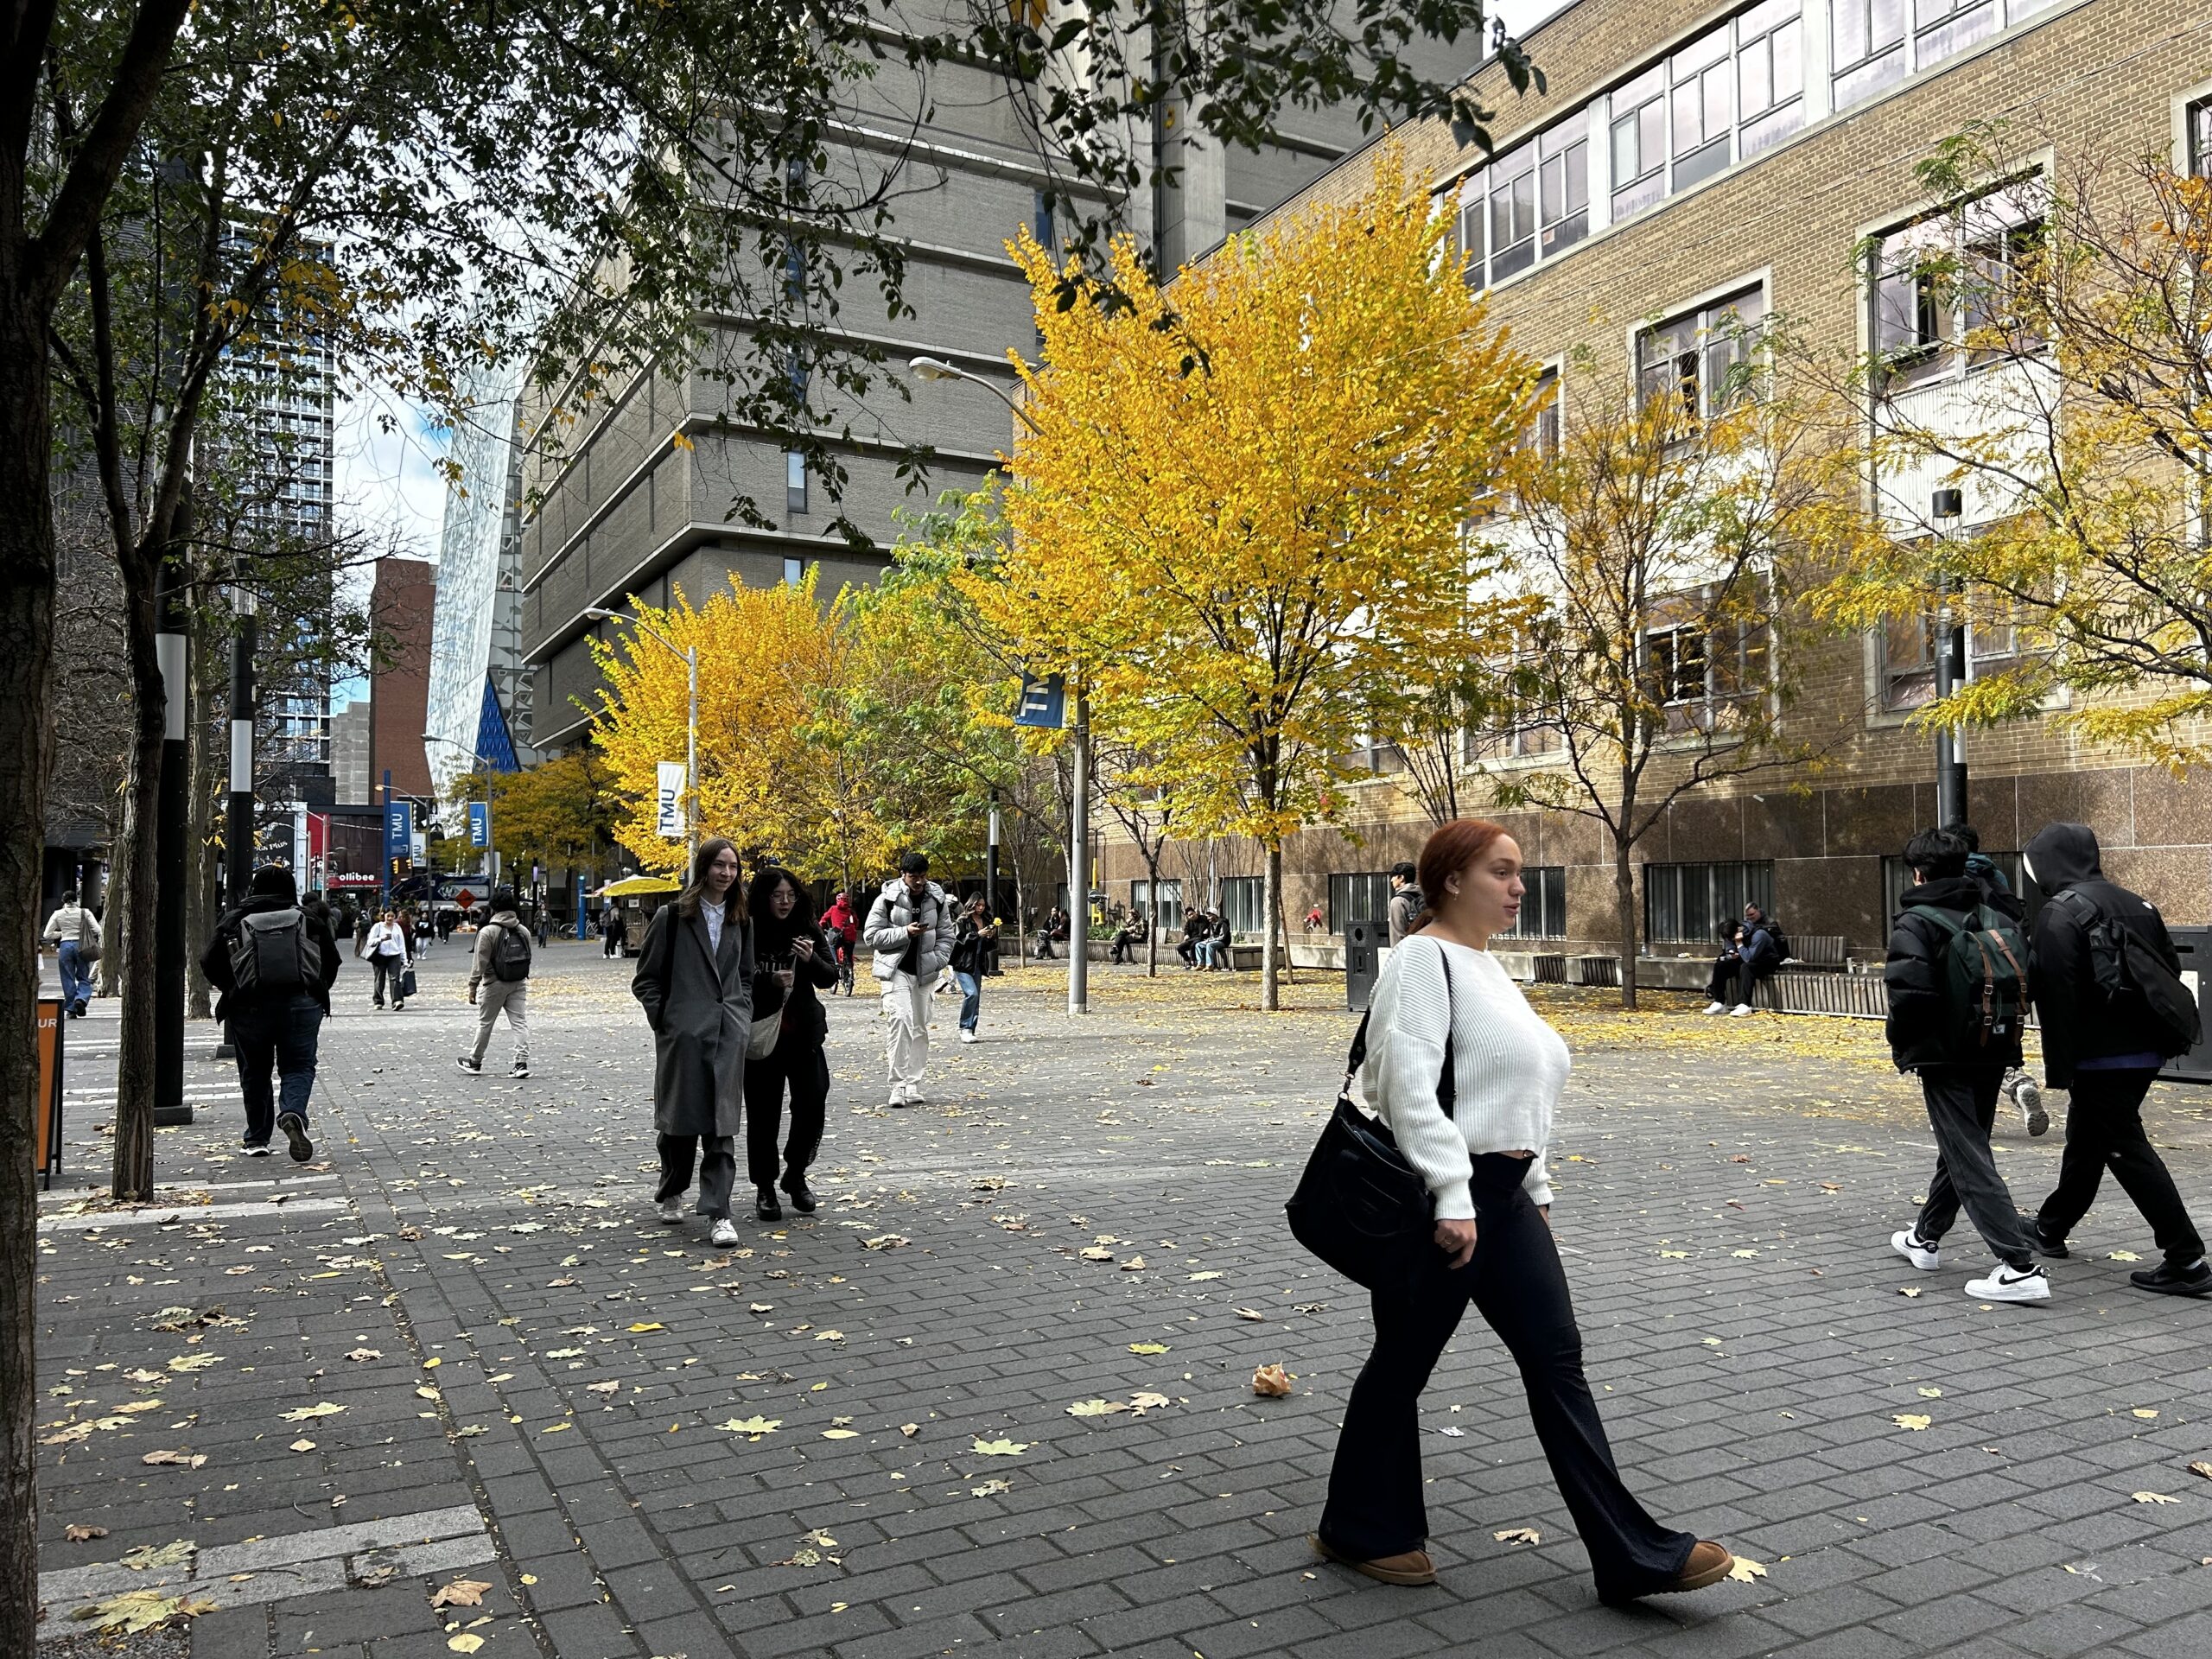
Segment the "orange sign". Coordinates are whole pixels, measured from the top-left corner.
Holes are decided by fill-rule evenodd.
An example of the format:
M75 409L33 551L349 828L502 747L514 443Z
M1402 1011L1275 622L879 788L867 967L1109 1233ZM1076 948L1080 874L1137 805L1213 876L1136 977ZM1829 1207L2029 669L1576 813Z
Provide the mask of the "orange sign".
M35 1141L35 1171L42 1175L48 1185L60 1164L63 1071L62 1001L41 997L37 1002L35 1031L39 1070L39 1083Z

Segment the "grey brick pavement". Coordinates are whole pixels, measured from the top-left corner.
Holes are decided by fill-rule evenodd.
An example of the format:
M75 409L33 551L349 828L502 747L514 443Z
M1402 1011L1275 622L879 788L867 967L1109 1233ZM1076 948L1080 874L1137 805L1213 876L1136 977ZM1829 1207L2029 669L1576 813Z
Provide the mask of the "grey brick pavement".
M47 1205L43 1561L55 1614L115 1581L190 1591L221 1605L192 1630L195 1656L435 1655L474 1635L486 1653L597 1656L1249 1655L2212 1655L2212 1485L2185 1469L2212 1452L2198 1421L2210 1307L2133 1294L2112 1252L2152 1249L2117 1194L2085 1224L2050 1307L1980 1309L1958 1292L1980 1255L1963 1230L1943 1274L1918 1276L1887 1251L1931 1158L1910 1089L1872 1056L1871 1033L1786 1022L1567 1017L1579 1065L1554 1153L1560 1230L1616 1452L1653 1510L1766 1564L1768 1577L1628 1611L1600 1608L1497 1344L1471 1320L1425 1402L1437 1588L1393 1592L1313 1562L1304 1548L1367 1329L1360 1299L1295 1250L1279 1208L1328 1097L1346 1018L1193 1008L1225 988L1105 981L1103 1011L1071 1029L1044 976L989 988L983 1045L938 1048L930 1106L885 1112L866 1001L837 1007L823 1209L710 1251L701 1224L652 1224L648 1042L618 965L569 945L546 953L534 994L532 1080L461 1075L461 949L433 951L407 1011L374 1016L351 994L325 1033L317 1131L331 1156L309 1170L233 1159L234 1106L157 1142L178 1207L125 1220ZM2162 1089L2152 1105L2187 1192L2212 1184L2202 1096ZM97 1092L114 1030L105 1011L73 1028L73 1085ZM2005 1140L2002 1163L2031 1203L2055 1168L2056 1140ZM72 1180L105 1161L99 1109L79 1105ZM481 1608L432 1612L429 1592L458 1575L490 1584ZM1168 1407L1075 1419L1068 1406L1150 1389ZM194 1556L173 1565L86 1572L187 1538ZM1248 1378L1266 1360L1297 1375L1288 1399L1255 1398ZM195 1091L221 1096L222 1069L194 1060ZM326 1402L343 1411L289 1423L279 1414ZM1542 1541L1510 1548L1491 1535L1525 1525ZM400 1548L375 1526L435 1531ZM146 1465L156 1449L207 1462Z

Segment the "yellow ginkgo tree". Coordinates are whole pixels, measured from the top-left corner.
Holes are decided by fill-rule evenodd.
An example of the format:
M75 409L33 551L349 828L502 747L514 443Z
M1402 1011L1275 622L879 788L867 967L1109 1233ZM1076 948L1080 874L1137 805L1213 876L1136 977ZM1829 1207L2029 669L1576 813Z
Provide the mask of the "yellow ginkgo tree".
M1391 151L1361 200L1310 207L1263 233L1242 237L1162 289L1128 242L1111 251L1111 290L1096 286L1025 238L1014 250L1033 286L1045 365L1022 369L1026 433L1008 461L1007 550L969 579L978 608L1036 671L1065 672L1089 700L1093 726L1147 756L1148 779L1178 802L1179 833L1249 836L1266 853L1263 1007L1277 1007L1282 842L1300 826L1338 815L1357 752L1406 719L1407 668L1445 652L1483 658L1491 614L1471 599L1486 563L1464 529L1472 507L1493 489L1529 415L1534 372L1465 284L1443 221Z

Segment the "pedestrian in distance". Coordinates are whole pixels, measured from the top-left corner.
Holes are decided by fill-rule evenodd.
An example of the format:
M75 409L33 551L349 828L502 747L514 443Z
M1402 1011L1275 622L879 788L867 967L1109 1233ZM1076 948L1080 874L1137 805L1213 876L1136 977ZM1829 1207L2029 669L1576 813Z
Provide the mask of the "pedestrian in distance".
M2064 1257L2069 1236L2091 1206L2107 1168L2151 1227L2164 1259L2158 1267L2132 1273L2133 1285L2148 1292L2195 1297L2212 1295L2212 1273L2201 1237L2165 1163L2148 1140L2140 1116L2145 1096L2164 1061L2191 1048L2200 1034L2194 997L2179 977L2180 960L2159 912L2148 900L2103 876L2097 838L2085 824L2055 823L2031 838L2025 856L2029 874L2050 898L2037 912L2031 950L2046 1083L2070 1090L2059 1179L2033 1221L2036 1248L2045 1255Z
M1752 1004L1758 986L1778 969L1785 955L1777 929L1756 903L1746 903L1743 920L1727 928L1727 941L1717 960L1707 988L1709 1002L1704 1012L1709 1015L1749 1016L1756 1011Z
M748 899L755 949L752 1038L743 1077L748 1176L756 1191L755 1217L766 1223L782 1219L779 1188L800 1214L813 1213L817 1204L805 1178L823 1141L830 1077L825 1054L829 1018L817 994L837 983L832 945L816 919L811 901L798 877L785 868L768 865L756 873ZM786 1087L790 1096L790 1128L782 1149L779 1177L778 1141Z
M623 925L620 908L615 900L609 899L603 902L599 917L599 922L604 957L611 958L620 955L623 943Z
M2027 1012L2029 953L2013 917L1982 904L1980 887L1967 873L1967 848L1958 837L1933 829L1916 834L1904 852L1916 884L1904 893L1889 943L1884 977L1888 1006L1885 1032L1897 1071L1918 1076L1938 1154L1923 1205L1912 1227L1892 1235L1891 1247L1923 1272L1942 1268L1940 1244L1962 1208L1998 1262L1990 1274L1967 1281L1964 1292L1979 1301L2023 1302L2049 1300L2048 1276L2033 1262L2028 1227L1994 1162L1990 1138L2001 1084L2008 1069L2020 1065L2022 1023Z
M1366 1097L1432 1195L1436 1249L1413 1284L1371 1294L1376 1342L1348 1398L1314 1550L1369 1577L1394 1585L1432 1584L1417 1405L1433 1370L1471 1302L1516 1361L1538 1439L1588 1552L1599 1597L1610 1603L1706 1586L1725 1576L1733 1562L1726 1548L1656 1522L1620 1478L1584 1369L1581 1341L1551 1222L1545 1154L1556 1101L1571 1068L1568 1051L1488 950L1491 938L1513 930L1524 890L1519 846L1497 823L1463 818L1436 830L1423 849L1417 877L1427 901L1374 987L1363 1077Z
M663 1224L681 1224L683 1196L697 1165L699 1189L694 1210L710 1222L710 1243L725 1249L739 1242L729 1209L735 1173L734 1145L741 1124L747 1051L751 1032L755 959L735 848L726 837L702 842L693 856L688 883L676 899L656 911L646 930L632 985L655 1037L654 1119L661 1173L654 1200Z
M358 959L365 957L370 934L378 918L371 914L370 908L365 902L355 911L353 918L353 955Z
M1393 949L1407 937L1413 922L1423 908L1423 897L1418 883L1418 870L1414 862L1402 861L1393 866L1389 875L1390 894L1386 911L1388 944Z
M316 1072L320 1025L330 1011L329 991L340 969L338 943L326 918L302 908L292 872L279 865L254 871L244 901L223 912L200 960L201 970L221 994L214 1015L226 1024L234 1049L246 1120L242 1150L247 1157L268 1157L272 1131L284 1135L292 1161L304 1163L315 1155L309 1132L309 1107Z
M1182 938L1175 945L1176 953L1182 961L1186 970L1195 970L1198 965L1197 957L1199 944L1205 938L1207 928L1206 912L1194 909L1186 914L1182 931Z
M999 924L988 912L984 894L973 895L959 916L949 962L963 998L958 1017L959 1039L963 1045L977 1042L983 977L989 950L997 938Z
M58 907L48 918L42 933L43 940L56 946L62 1001L67 1017L84 1018L93 987L90 969L99 958L100 917L79 902L79 891L73 888L66 891Z
M534 960L533 939L519 917L516 889L503 885L492 894L489 917L475 936L467 992L469 1002L479 1009L477 1035L471 1052L458 1058L456 1064L465 1071L479 1075L500 1012L505 1013L514 1043L510 1077L525 1079L531 1075L528 1053L527 987Z
M835 950L838 987L849 997L854 989L854 964L857 946L861 919L855 911L849 893L842 890L835 894L830 905L821 918L822 928L832 943Z
M1206 913L1206 929L1198 945L1199 966L1208 971L1224 969L1230 965L1227 959L1233 936L1231 926L1224 914L1210 909Z
M414 958L411 933L398 912L387 908L368 931L363 946L373 973L372 1005L379 1008L385 1006L387 989L391 993L393 1011L404 1008L404 973L413 967Z
M890 1088L888 1104L894 1109L924 1103L922 1086L927 1056L931 988L949 960L957 929L952 908L942 889L928 879L928 859L918 851L902 856L899 874L886 883L871 905L863 934L870 949L886 1025L886 1052Z
M1945 832L1957 836L1968 849L1966 872L1980 889L1983 904L2008 916L2025 931L2025 908L1999 867L1981 851L1978 830L1961 820L1942 825ZM2039 1086L2024 1065L2008 1071L1999 1093L2021 1114L2024 1128L2031 1137L2045 1135L2050 1123Z

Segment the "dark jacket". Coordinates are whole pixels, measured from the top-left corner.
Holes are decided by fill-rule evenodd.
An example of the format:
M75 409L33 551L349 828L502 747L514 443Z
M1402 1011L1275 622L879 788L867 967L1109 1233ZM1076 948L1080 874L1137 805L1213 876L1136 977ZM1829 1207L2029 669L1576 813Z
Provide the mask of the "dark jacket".
M1770 976L1782 965L1783 955L1769 922L1763 920L1744 923L1746 937L1738 948L1738 956L1747 972L1755 979Z
M236 993L231 951L238 938L242 917L292 907L289 900L278 895L251 894L241 904L222 912L213 935L200 958L200 969L210 982L223 993L213 1011L218 1020L228 1017L234 1000L242 1003L248 1000ZM320 950L321 969L318 981L306 988L327 1016L330 1011L329 989L337 976L340 961L337 942L327 919L311 912L303 912L307 935Z
M760 1019L781 1008L785 1016L777 1052L791 1047L820 1049L826 1042L829 1019L817 992L836 985L838 976L835 948L823 930L798 911L782 925L764 912L757 912L754 921L756 960L753 983L753 1018ZM802 935L813 940L812 957L802 962L791 948L792 939ZM787 992L777 976L778 969L791 969L794 983Z
M1984 854L1969 854L1967 861L1967 876L1976 883L1983 904L2018 922L2024 921L2025 907L2020 898L2012 893L2001 869Z
M2147 943L2177 972L2180 960L2158 911L2140 896L2103 878L2095 834L2084 824L2056 823L2047 826L2031 841L2025 856L2033 880L2050 898L2037 912L2031 946L2035 1007L2040 1020L2046 1081L2053 1087L2070 1087L2075 1068L2082 1060L2158 1052L2165 1034L2145 1008L2108 1005L2094 982L2088 935L2081 921L2056 895L2071 889Z
M741 1131L743 1069L752 1021L754 950L750 925L725 922L718 953L711 950L705 918L683 915L673 901L654 912L633 974L632 988L655 1034L654 1118L656 1133L674 1135L734 1135Z
M2021 1054L2018 1027L1984 1046L1968 1044L1963 1030L1951 1025L1946 985L1949 936L1930 918L1910 912L1910 907L1923 905L1962 917L1982 905L1980 887L1970 875L1929 881L1905 891L1889 943L1884 977L1890 1007L1885 1030L1899 1071L1935 1065L2018 1065Z

